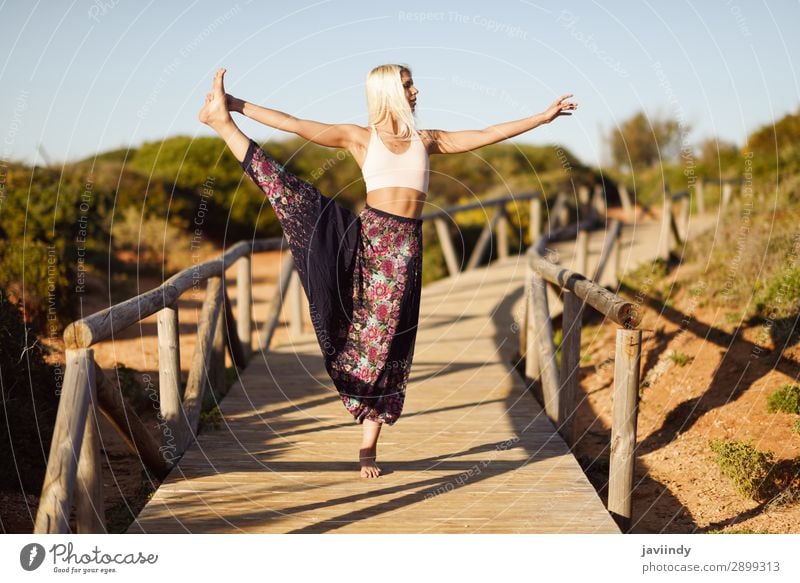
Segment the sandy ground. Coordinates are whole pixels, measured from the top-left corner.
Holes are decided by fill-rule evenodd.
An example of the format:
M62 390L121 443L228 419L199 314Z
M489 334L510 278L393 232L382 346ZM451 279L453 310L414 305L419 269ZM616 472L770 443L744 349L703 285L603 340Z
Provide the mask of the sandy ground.
M735 326L719 323L723 316L715 310L698 307L688 292L676 296L671 309L648 308L643 323L642 370L651 375L640 391L632 533L685 533L724 530L747 530L772 533L800 533L800 505L760 504L739 494L729 479L721 475L708 444L714 438L752 440L757 449L774 452L777 462L800 457L800 437L791 430L795 415L767 413L767 396L786 383L793 383L800 372L800 351L795 347L785 351L778 362L765 351L760 353L753 341L760 331L751 328L734 335ZM581 368L584 398L577 420L577 434L582 436L575 452L598 490L606 495L612 398L614 327L607 324L588 328L582 348L591 355ZM670 351L686 354L691 360L682 367L669 357Z

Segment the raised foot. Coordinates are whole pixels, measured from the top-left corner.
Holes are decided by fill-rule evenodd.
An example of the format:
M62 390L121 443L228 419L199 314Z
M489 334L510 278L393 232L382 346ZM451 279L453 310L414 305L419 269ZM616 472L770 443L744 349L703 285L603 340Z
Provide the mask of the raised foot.
M360 474L362 478L373 478L380 477L382 471L376 464L376 447L370 448L362 448L359 452L359 458L361 466Z
M212 127L227 123L231 121L231 117L227 107L224 86L224 75L226 71L224 68L219 68L216 73L212 83L212 91L207 93L205 102L198 114L198 119L203 123Z

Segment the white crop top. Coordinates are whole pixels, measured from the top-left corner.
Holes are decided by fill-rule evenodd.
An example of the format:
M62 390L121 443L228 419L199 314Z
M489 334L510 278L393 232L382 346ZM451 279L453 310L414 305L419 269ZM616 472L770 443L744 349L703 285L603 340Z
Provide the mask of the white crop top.
M429 158L425 147L418 133L414 134L409 147L401 154L396 154L389 150L378 135L376 130L373 126L362 170L367 192L386 187L405 187L414 189L427 194L429 174Z

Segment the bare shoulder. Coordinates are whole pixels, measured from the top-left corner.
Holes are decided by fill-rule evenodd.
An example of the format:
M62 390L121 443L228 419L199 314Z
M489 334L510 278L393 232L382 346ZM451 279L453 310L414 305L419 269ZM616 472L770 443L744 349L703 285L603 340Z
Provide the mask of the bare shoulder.
M355 124L338 124L341 130L347 137L350 144L358 148L366 148L370 137L370 133L368 128Z
M437 145L441 134L441 130L435 129L421 129L419 132L420 138L429 154L438 153Z

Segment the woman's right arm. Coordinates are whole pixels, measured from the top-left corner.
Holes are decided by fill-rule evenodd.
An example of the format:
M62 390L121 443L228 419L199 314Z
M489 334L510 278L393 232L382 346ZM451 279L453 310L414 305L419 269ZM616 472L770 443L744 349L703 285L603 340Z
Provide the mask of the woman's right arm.
M348 148L357 138L358 131L363 129L353 124L327 124L311 120L301 119L280 111L256 105L226 94L226 100L229 111L234 111L254 120L276 129L297 134L305 139L325 147Z

